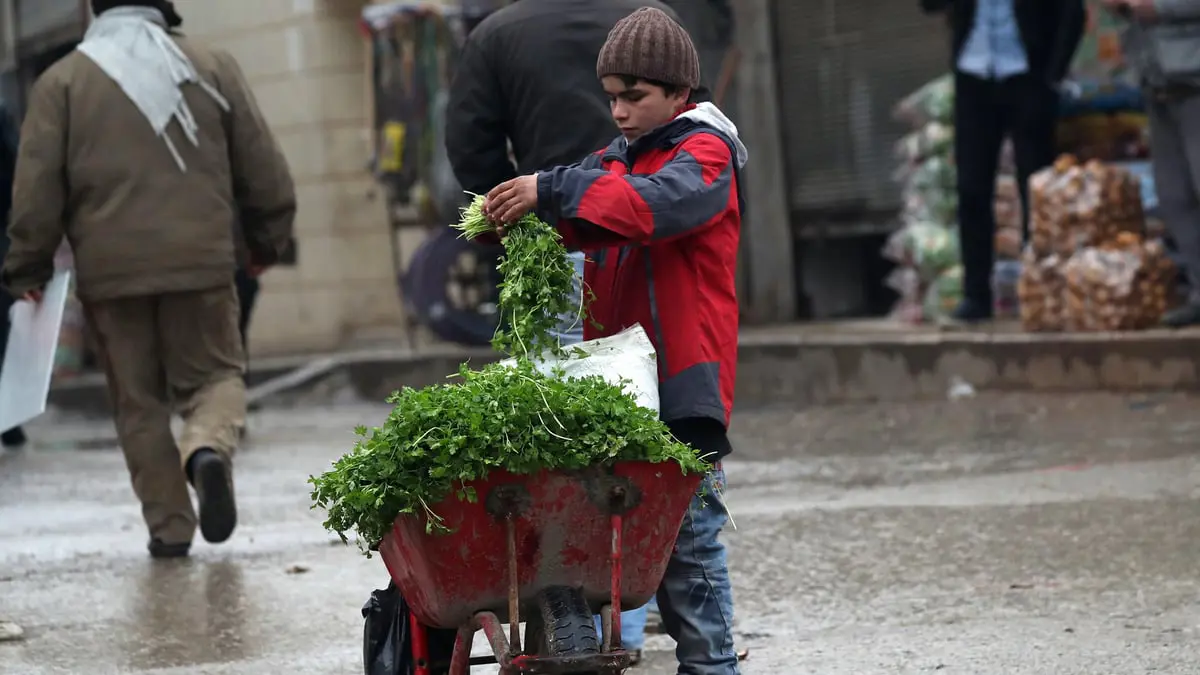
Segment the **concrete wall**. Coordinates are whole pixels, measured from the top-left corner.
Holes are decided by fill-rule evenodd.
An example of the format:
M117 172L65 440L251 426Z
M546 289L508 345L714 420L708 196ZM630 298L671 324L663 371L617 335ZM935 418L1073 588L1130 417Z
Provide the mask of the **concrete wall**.
M391 232L383 199L365 165L370 155L368 92L365 76L366 45L357 25L363 3L352 0L176 0L188 36L228 50L240 63L290 163L297 185L299 208L297 223L298 266L272 270L266 275L251 329L251 352L256 356L335 349L353 336L382 327L397 327L402 319L390 243Z

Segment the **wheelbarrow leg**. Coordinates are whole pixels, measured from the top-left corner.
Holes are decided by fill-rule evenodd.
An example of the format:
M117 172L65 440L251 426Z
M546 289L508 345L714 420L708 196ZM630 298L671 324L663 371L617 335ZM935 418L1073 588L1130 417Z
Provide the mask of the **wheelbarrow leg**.
M476 628L474 620L473 622L459 628L453 651L448 675L470 675L471 665L471 655Z
M611 563L611 598L610 607L606 608L609 613L609 620L605 622L605 632L602 651L607 652L621 648L621 607L622 549L623 519L621 513L614 513L611 517L612 536Z
M520 615L519 608L520 604L519 581L516 547L516 525L514 515L510 513L506 518L508 570L509 580L509 612L510 630L509 645L512 653L517 654L522 652L520 629Z
M601 608L600 614L601 636L601 653L608 653L614 650L612 637L613 635L613 612L610 605L606 605Z
M412 638L411 643L413 660L415 664L414 675L430 675L429 668L429 649L427 632L425 628L415 616L410 614L409 623Z
M475 616L475 622L484 633L489 642L494 654L496 661L500 666L500 674L505 675L518 672L513 666L513 653L504 633L503 625L495 614L491 612L482 612Z

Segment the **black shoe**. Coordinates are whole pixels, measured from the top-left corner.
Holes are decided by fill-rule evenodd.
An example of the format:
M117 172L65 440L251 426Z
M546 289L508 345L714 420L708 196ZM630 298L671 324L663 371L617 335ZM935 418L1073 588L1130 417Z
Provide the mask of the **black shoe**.
M1200 324L1200 304L1189 303L1167 312L1161 319L1163 325L1170 328L1183 328Z
M187 557L190 552L190 542L170 544L165 543L159 539L155 538L149 542L148 547L149 552L152 558L159 559L174 559Z
M236 526L237 518L232 479L229 464L215 451L208 449L202 449L195 452L188 462L187 473L197 494L199 505L199 522L202 535L209 543L220 543L226 541L232 534Z
M964 323L977 323L991 320L993 317L993 310L991 302L983 303L967 298L960 303L951 316L953 321Z
M13 448L22 446L27 443L27 438L22 428L18 426L8 430L0 434L0 444L8 448Z

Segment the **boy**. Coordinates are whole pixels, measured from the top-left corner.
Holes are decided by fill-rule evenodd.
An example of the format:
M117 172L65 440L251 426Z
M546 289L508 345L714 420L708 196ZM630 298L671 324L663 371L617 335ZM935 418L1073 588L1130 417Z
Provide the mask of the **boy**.
M736 675L739 671L732 638L732 597L724 546L717 539L728 517L722 501L723 479L720 462L732 450L726 432L732 407L737 351L738 310L735 275L742 208L737 180L747 154L734 125L712 104L691 105L688 98L699 83L699 59L687 31L660 10L644 7L622 20L612 30L597 61L597 73L611 102L612 116L623 134L604 150L575 165L517 178L497 186L486 196L485 213L503 226L532 211L559 228L568 247L589 252L584 281L597 296L589 309L604 331L586 324L585 339L595 339L641 323L656 346L660 371L661 416L678 439L700 450L714 465L707 497L690 507L657 597L665 628L677 643L678 672L693 675Z

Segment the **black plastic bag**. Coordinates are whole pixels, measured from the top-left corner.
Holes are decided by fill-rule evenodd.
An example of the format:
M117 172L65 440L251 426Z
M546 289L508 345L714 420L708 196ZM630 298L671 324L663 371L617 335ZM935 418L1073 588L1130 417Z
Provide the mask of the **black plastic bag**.
M364 675L411 675L415 669L413 665L408 607L393 583L389 583L388 589L374 591L362 609L364 620Z
M393 581L386 589L373 591L362 609L364 620L364 675L415 675L415 665L411 645L410 610ZM426 629L426 638L430 654L429 672L433 675L440 675L447 673L458 631L442 629Z

